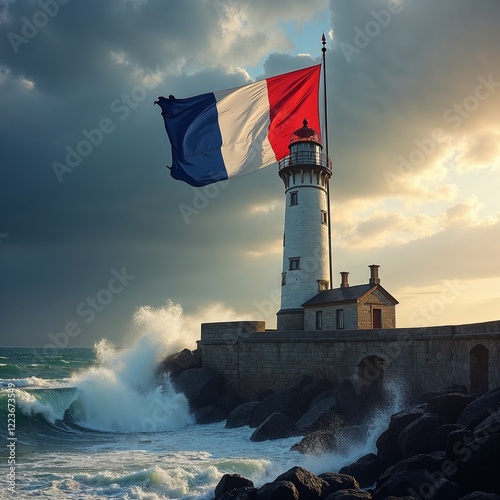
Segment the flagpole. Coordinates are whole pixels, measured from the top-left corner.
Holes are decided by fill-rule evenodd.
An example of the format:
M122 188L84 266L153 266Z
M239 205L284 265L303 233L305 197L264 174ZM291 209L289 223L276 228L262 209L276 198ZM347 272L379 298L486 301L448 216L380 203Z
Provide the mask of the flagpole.
M327 96L326 73L326 60L325 56L326 52L326 39L323 32L322 39L322 49L323 75L324 99L324 133L325 131L323 142L324 141L327 160L326 161L328 166L329 155L328 132ZM331 210L330 197L329 180L327 186L327 197L328 219L328 229L329 261L330 289L333 289L333 279L332 256L332 248L331 225Z

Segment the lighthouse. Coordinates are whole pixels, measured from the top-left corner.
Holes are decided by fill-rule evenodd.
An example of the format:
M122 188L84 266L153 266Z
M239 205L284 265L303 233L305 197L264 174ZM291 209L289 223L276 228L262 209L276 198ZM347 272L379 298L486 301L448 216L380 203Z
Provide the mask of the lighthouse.
M283 180L285 189L285 216L283 240L283 262L281 280L281 307L277 314L277 328L279 330L304 330L304 310L302 305L318 293L331 288L331 263L329 215L329 182L332 172L330 159L322 153L322 146L318 133L309 127L306 118L302 126L291 135L289 147L290 154L279 161L279 176Z

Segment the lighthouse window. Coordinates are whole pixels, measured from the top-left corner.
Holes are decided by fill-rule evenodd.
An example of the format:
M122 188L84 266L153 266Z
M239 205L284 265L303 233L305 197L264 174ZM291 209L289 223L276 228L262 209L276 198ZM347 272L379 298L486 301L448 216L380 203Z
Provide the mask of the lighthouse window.
M290 197L290 204L291 206L296 205L298 205L298 192L294 191L296 192L291 192Z
M321 212L321 218L322 224L328 225L327 224L327 212L323 210Z
M286 283L286 272L283 272L281 276L281 284L283 287Z
M296 270L300 269L300 258L298 257L296 258L290 258L289 261L289 270Z

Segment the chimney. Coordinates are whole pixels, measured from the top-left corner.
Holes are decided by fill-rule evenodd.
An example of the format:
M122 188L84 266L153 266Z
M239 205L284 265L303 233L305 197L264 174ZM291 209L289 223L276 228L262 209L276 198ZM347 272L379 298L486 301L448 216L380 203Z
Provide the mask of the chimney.
M380 266L378 265L371 265L369 266L370 270L370 275L369 284L372 285L376 285L380 284L380 279L378 275L378 270Z
M345 288L349 287L348 277L349 273L350 272L340 272L341 278L341 283L340 288Z

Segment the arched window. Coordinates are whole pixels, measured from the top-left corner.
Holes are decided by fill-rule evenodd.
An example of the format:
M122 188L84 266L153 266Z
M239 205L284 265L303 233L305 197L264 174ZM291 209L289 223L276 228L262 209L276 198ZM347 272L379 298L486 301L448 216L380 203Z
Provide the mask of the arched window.
M489 383L488 377L489 373L489 351L485 346L478 344L471 349L469 357L470 359L470 394L481 394L488 391Z
M377 355L371 355L364 358L358 365L358 378L361 392L367 397L373 398L374 403L380 395L383 389L384 368L385 360Z

